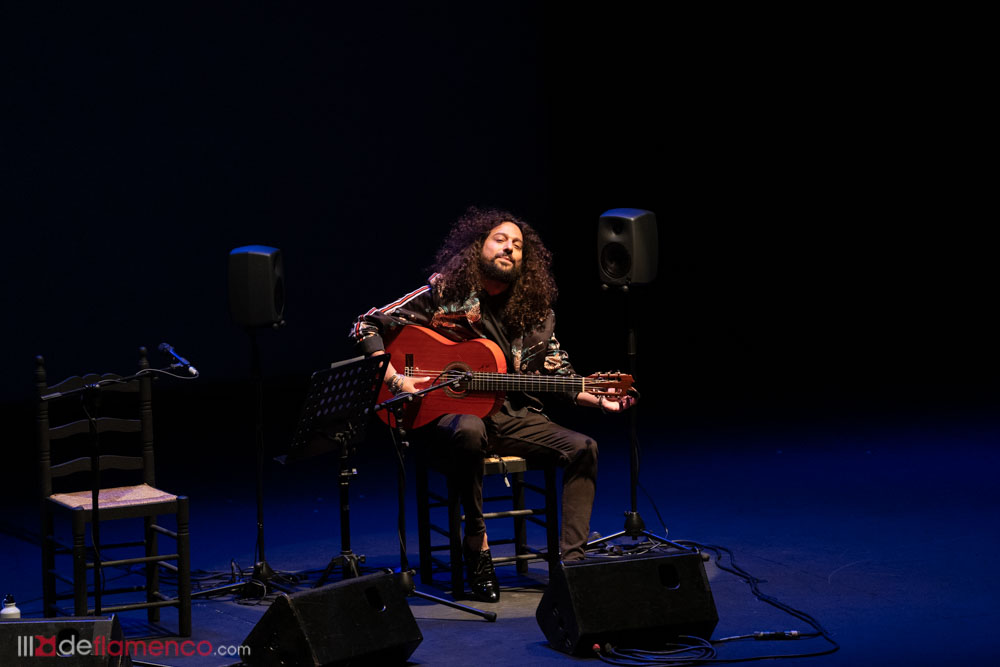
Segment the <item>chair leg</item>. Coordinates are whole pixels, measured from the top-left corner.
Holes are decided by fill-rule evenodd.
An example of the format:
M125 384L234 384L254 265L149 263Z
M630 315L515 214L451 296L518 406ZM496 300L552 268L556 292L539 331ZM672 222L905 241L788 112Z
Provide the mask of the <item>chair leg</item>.
M419 573L422 582L429 583L433 575L433 565L431 557L430 530L430 514L428 493L429 489L428 470L425 462L418 455L416 463L416 484L419 558Z
M178 602L179 635L183 637L190 637L192 632L191 594L190 561L189 506L189 499L185 496L179 496L178 501L177 523L178 571Z
M87 566L85 540L85 533L86 523L83 509L78 509L72 512L73 568L74 610L74 616L86 616L88 611L87 578Z
M545 523L549 568L556 568L560 565L559 537L558 504L555 466L545 466L544 472L545 482L545 498L546 516Z
M464 584L461 525L461 503L459 495L451 480L451 476L448 476L448 517L452 595L456 598L462 597L465 591Z
M43 508L41 525L42 575L43 597L43 617L50 617L55 615L56 602L55 579L54 573L55 565L54 522L52 514Z
M526 520L524 516L513 516L515 553L518 556L527 554ZM514 510L525 510L524 473L519 472L511 474L512 482L512 502ZM526 574L528 570L528 564L526 560L518 559L515 564L516 571L520 574Z
M146 563L146 596L147 602L153 602L158 599L157 594L159 590L159 564L151 561ZM156 524L158 517L144 517L145 533L145 557L151 557L158 554L158 534L153 528ZM152 607L147 609L147 620L151 623L158 623L160 619L160 607Z

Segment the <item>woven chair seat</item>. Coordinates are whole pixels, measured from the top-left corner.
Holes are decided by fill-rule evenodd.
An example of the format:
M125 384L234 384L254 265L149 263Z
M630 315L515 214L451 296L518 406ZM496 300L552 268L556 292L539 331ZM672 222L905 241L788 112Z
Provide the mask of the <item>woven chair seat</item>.
M98 500L100 508L109 508L135 506L175 501L178 497L145 484L140 485L108 488L100 490ZM69 509L92 509L92 492L88 490L50 495L49 499Z

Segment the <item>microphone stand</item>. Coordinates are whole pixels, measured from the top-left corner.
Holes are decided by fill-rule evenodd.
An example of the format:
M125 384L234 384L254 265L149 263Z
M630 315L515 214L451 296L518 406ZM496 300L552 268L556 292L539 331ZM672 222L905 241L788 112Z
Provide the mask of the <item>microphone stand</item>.
M413 580L414 570L409 567L406 548L405 511L405 477L404 454L409 445L405 428L402 426L406 408L415 398L419 398L430 392L448 387L457 387L469 374L462 374L454 379L434 385L410 394L400 394L375 406L374 411L391 410L394 436L393 441L397 450L398 466L397 490L398 496L398 525L400 548L400 568L398 572L398 581L408 597L413 596L481 617L492 622L496 622L497 614L430 595L417 590Z

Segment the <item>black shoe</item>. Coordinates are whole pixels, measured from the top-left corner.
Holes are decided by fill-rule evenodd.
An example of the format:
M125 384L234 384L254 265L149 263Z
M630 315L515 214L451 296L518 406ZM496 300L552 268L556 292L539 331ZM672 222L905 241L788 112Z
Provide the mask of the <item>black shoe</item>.
M481 602L495 603L499 601L500 594L499 583L494 568L490 551L488 549L483 551L473 551L463 544L463 552L466 568L468 582L471 589L473 598Z

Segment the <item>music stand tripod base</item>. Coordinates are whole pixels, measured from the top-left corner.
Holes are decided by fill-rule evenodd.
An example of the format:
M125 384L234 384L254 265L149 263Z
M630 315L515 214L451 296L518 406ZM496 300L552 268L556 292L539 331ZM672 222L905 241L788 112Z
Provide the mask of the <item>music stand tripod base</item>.
M288 454L278 459L284 464L333 451L338 454L338 472L341 542L341 553L332 558L314 587L322 586L338 566L344 578L360 577L360 564L365 562L365 556L354 554L351 548L349 490L351 478L357 475L357 470L347 465L347 460L354 452L356 443L362 440L388 365L389 355L366 357L357 357L333 364L328 368L313 373L310 386Z

